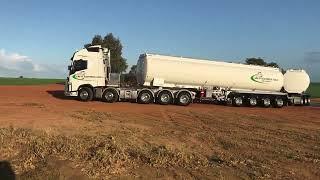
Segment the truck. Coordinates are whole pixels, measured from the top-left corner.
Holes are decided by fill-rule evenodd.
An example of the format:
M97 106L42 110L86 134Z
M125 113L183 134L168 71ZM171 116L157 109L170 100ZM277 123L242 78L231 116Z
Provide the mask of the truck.
M71 59L71 64L68 68L69 72L65 85L65 95L78 97L82 101L89 101L96 99L109 103L121 101L132 101L143 104L155 103L163 105L174 104L185 106L195 102L202 103L200 102L223 104L233 106L248 106L275 107L279 108L290 105L310 105L310 96L305 93L310 83L310 79L305 70L299 69L289 69L283 74L281 69L277 68L209 60L145 53L140 55L137 64L136 74L137 86L122 87L120 81L120 73L112 73L112 69L110 55L111 51L98 45L94 45L82 49L75 52Z

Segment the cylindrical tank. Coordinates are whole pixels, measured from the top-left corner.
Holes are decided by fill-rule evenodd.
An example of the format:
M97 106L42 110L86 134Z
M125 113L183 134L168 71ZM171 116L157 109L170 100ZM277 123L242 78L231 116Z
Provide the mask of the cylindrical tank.
M284 75L284 89L289 93L301 93L305 91L306 91L309 86L310 82L310 78L308 74L303 70L300 70L288 69Z
M212 87L222 87L234 89L258 90L265 91L280 91L283 86L283 75L278 68L256 66L233 63L221 62L206 60L177 57L151 54L142 54L139 59L137 65L137 80L140 85L149 86L176 87L190 88L211 86Z

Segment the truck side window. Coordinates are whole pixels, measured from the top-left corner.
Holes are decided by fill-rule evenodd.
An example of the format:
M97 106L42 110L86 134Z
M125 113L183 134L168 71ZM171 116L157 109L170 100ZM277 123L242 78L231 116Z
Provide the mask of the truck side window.
M74 61L74 71L79 71L87 69L87 61L85 60L76 60L78 61Z

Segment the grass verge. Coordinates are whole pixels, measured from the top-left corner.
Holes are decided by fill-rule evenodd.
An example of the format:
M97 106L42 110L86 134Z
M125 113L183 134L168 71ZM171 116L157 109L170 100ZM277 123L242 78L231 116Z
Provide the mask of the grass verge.
M60 83L64 83L65 80L61 79L46 79L28 78L8 78L0 77L0 85L42 85L49 84Z
M320 98L320 83L311 83L307 91L307 93L311 95L311 97L316 98Z

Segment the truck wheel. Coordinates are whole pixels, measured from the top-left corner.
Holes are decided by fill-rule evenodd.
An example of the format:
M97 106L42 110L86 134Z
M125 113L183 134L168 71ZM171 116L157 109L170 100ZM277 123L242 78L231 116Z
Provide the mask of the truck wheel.
M257 105L257 98L255 97L250 97L249 100L249 106L254 107Z
M87 87L82 87L78 92L78 96L81 101L91 101L93 98L93 92L91 88Z
M153 96L151 92L146 90L142 91L141 91L138 96L138 100L137 98L138 103L144 104L148 104L152 102L153 102Z
M190 104L192 100L190 94L187 92L180 92L178 95L176 101L177 99L177 104L182 106L186 106Z
M226 99L225 103L227 106L232 106L233 105L233 101L232 98L227 98L227 101Z
M270 98L267 97L262 99L262 103L263 107L270 107L271 103L271 102Z
M233 104L234 106L238 106L238 107L243 105L243 98L240 96L236 96L238 97L234 97L233 100Z
M117 101L119 97L117 91L114 89L106 89L103 94L102 96L102 100L105 102L110 103L116 102Z
M304 100L304 105L309 106L311 102L310 98L309 97L305 97Z
M304 101L303 97L301 97L300 102L300 106L303 106L304 105Z
M160 104L165 105L171 104L172 102L173 97L172 96L170 92L166 90L161 92L160 92L157 98L157 102Z
M275 98L274 101L274 106L278 108L280 108L284 106L284 102L282 98Z

